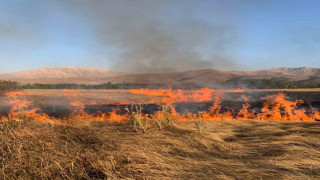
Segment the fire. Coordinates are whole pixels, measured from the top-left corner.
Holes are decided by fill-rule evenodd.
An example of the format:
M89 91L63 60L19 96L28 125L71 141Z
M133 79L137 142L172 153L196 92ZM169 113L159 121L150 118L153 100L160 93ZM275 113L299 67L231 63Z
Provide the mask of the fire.
M248 97L244 98L244 102L239 109L234 109L226 107L222 107L222 104L224 93L243 93L244 91L239 89L235 90L217 90L206 88L196 90L166 89L155 90L141 89L132 89L130 93L154 96L154 100L144 103L147 104L157 104L162 108L151 114L144 113L142 117L149 120L166 119L173 119L181 121L189 121L198 118L205 120L230 120L234 119L241 120L247 120L254 119L258 120L299 121L314 121L320 119L320 112L312 107L308 109L299 106L303 104L303 100L290 100L286 95L282 93L266 96L261 99L263 105L259 108L255 107L254 110L248 102ZM125 114L119 114L121 108L119 107L130 106L129 102L118 103L116 108L109 112L96 112L91 114L86 111L86 105L93 105L98 104L94 102L84 103L82 91L73 90L62 90L62 92L69 102L69 105L73 112L69 115L69 119L89 121L87 120L100 121L124 122L129 119L129 115ZM28 101L26 97L28 95L21 91L15 91L5 93L11 108L8 114L9 119L17 119L22 116L41 121L52 121L56 122L57 120L42 112L40 108L34 106L31 101ZM196 113L192 113L188 112L182 113L177 112L176 107L179 103L191 103L193 102L211 102L212 104L207 110ZM110 103L106 102L97 105L110 105Z
M297 120L308 121L313 120L315 119L306 115L306 110L304 109L297 109L298 105L303 103L303 101L301 100L291 101L287 100L287 98L282 92L278 94L264 97L263 100L267 100L264 104L260 114L259 112L257 115L257 119L276 120Z
M251 104L246 103L244 104L242 104L242 108L237 115L236 119L243 120L250 119L254 119L255 117L255 111L250 112L249 110L251 106L249 105Z
M23 96L27 96L27 94L26 94L21 91L14 91L12 92L8 92L5 94L8 98L8 102L11 106L11 109L8 115L9 118L19 120L20 117L27 117L32 119L36 119L42 121L46 121L50 119L48 115L44 113L41 112L40 108L37 108L33 107L31 102L25 99L20 98Z
M80 97L82 97L82 95L80 92L73 90L63 90L63 93L65 97L69 100L69 104L73 109L73 111L69 118L79 120L90 120L103 121L107 120L117 122L121 122L126 121L124 120L128 118L124 115L118 115L116 112L116 110L110 111L108 116L107 114L100 112L95 113L97 114L90 114L85 111L85 106L86 104L81 101ZM96 104L91 102L90 105Z
M250 110L250 104L246 102L247 103L242 104L242 108L238 112L234 112L234 110L230 109L226 112L222 112L221 101L222 94L227 92L230 93L243 93L244 91L240 89L232 90L217 90L205 88L202 89L193 91L187 90L177 90L167 89L153 90L141 89L139 90L135 89L131 90L131 93L158 96L158 100L149 102L152 103L171 104L185 102L201 102L212 101L213 103L207 112L202 112L201 118L205 120L233 119L244 120L252 119L263 120L281 120L304 121L314 121L320 119L320 114L318 110L313 109L309 112L303 108L298 109L298 106L304 102L301 100L291 101L282 93L274 95L270 95L260 99L265 101L262 108L261 107L261 112L257 112L254 110ZM248 97L243 100L248 101Z
M194 90L195 91L176 89L178 90L166 89L155 90L139 89L133 89L132 88L131 93L136 94L141 94L154 96L163 97L160 99L154 100L149 103L151 103L170 104L178 102L199 102L212 101L212 93L218 92L215 90L206 88L202 88L204 89Z
M91 115L87 114L84 110L85 108L85 104L80 101L79 99L81 96L81 94L74 90L65 89L67 90L62 90L62 91L64 95L69 101L69 105L74 108L73 110L72 117L78 119L90 119L92 118Z

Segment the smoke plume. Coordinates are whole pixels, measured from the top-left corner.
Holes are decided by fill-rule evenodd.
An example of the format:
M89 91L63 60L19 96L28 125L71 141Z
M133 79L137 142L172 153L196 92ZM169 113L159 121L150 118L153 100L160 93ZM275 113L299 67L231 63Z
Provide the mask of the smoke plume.
M221 1L216 1L217 7L212 7L212 14L198 14L193 10L198 8L197 12L201 12L201 8L205 8L205 1L183 0L184 1L161 0L101 0L97 1L87 0L75 0L71 1L62 1L62 7L67 8L68 12L74 12L80 14L89 23L93 24L95 35L100 42L104 44L113 62L113 69L125 72L142 73L146 73L182 71L207 68L219 68L228 69L233 68L237 65L228 54L233 46L237 38L232 23L227 17L227 13L234 13L234 8L232 3L222 4Z

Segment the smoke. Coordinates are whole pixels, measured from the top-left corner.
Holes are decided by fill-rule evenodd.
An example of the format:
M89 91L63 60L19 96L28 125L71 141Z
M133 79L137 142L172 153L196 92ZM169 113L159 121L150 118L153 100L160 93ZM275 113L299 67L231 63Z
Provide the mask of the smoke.
M5 23L0 23L0 37L3 38L5 38L20 37L24 34L23 33L19 28L12 25L4 24Z
M104 45L111 58L113 69L125 72L142 73L146 73L182 71L209 68L217 68L228 69L238 67L229 55L237 39L237 35L231 20L227 18L236 11L232 1L223 4L222 1L214 0L214 5L210 14L201 14L201 8L206 8L206 1L182 0L184 1L160 0L101 0L97 1L87 0L72 0L70 1L62 1L61 7L64 7L69 13L72 12L82 16L87 22L93 25L96 38Z

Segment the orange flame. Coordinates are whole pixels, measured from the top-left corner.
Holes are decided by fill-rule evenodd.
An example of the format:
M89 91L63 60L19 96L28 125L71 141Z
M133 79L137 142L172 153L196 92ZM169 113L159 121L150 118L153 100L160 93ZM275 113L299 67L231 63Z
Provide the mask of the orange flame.
M200 102L211 101L212 99L212 93L218 92L217 91L217 90L205 88L202 89L197 90L193 90L195 91L176 89L178 90L166 89L155 90L141 89L133 89L132 88L131 93L136 94L141 94L154 96L163 97L159 100L155 100L151 101L151 103L170 104L178 102Z
M155 96L154 100L146 103L158 103L162 105L162 108L168 108L164 111L157 111L151 116L143 115L144 118L152 120L153 119L164 119L168 118L183 121L189 121L195 118L200 118L204 120L222 120L220 119L230 120L234 119L243 120L253 119L262 120L311 121L320 120L320 112L314 108L308 110L304 108L298 107L304 102L300 100L292 101L282 93L271 95L261 98L263 105L260 110L252 110L247 98L244 99L245 102L239 110L231 109L227 111L221 106L223 93L227 92L242 93L244 90L217 90L205 88L197 90L163 89L158 90L136 89L132 89L131 92L135 94L141 94ZM85 111L85 103L81 100L82 96L81 91L71 90L62 90L63 93L69 101L70 106L74 109L69 118L80 120L108 121L119 122L123 122L128 119L128 115L124 114L124 115L117 114L116 110L106 113L98 112L94 114L90 114ZM9 117L16 118L23 115L30 118L42 121L54 121L48 115L44 113L38 108L33 107L32 103L23 97L29 95L19 91L5 93L8 97L11 108L9 113ZM209 102L212 101L212 105L207 111L203 111L195 114L191 113L179 114L175 108L175 103L192 102ZM128 101L124 103L120 103L117 105L128 105ZM92 105L96 103L88 103Z
M9 117L13 119L19 120L18 116L19 117L20 117L24 116L32 119L36 119L41 121L45 121L49 120L49 116L47 114L40 112L42 111L38 108L36 108L32 107L32 103L29 101L25 99L21 99L21 96L26 96L29 94L26 94L21 91L15 91L11 92L7 92L5 95L9 98L9 104L11 105L11 109L9 113Z
M221 101L220 97L222 93L228 92L241 93L245 91L239 89L235 90L217 90L204 88L202 89L193 91L187 90L179 90L165 89L155 90L139 89L141 90L133 89L130 93L157 96L161 98L156 101L151 101L150 103L170 104L182 102L198 102L213 101L213 105L210 107L208 112L202 112L201 118L205 120L232 119L246 120L249 119L272 120L282 120L305 121L314 121L320 119L320 114L318 110L312 109L311 113L302 108L303 109L298 109L298 105L304 102L301 100L291 101L282 93L267 96L261 99L266 101L263 106L260 113L253 110L251 112L249 103L242 104L242 108L236 113L232 110L225 112L221 112ZM243 100L248 101L248 99L246 98Z
M70 116L70 118L78 120L86 120L103 121L107 120L117 122L122 122L129 118L125 115L118 115L116 112L116 110L109 112L109 115L104 114L106 113L99 112L96 114L90 114L86 112L85 111L85 103L81 102L80 98L78 97L82 97L82 94L81 93L74 90L63 90L63 94L68 98L70 102L68 103L74 108L75 108L73 112ZM96 104L91 102L90 104Z

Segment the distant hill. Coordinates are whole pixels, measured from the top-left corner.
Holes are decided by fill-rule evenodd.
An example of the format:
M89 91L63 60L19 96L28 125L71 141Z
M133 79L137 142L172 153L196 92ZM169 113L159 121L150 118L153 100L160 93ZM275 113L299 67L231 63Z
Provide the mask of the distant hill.
M77 67L66 67L62 68L41 68L32 70L24 71L20 71L12 73L0 74L0 78L3 79L33 79L46 78L50 79L59 78L87 78L108 77L124 75L124 73L117 72L99 68Z
M320 75L320 68L315 68L305 67L302 67L298 68L277 68L272 70L277 70L277 71L289 73L297 75Z
M64 83L87 84L99 84L108 82L115 83L134 83L141 84L158 85L166 87L178 87L185 88L192 87L196 88L205 87L213 88L222 87L229 83L244 84L243 88L247 87L246 86L245 82L250 81L265 79L271 80L277 82L286 81L290 81L298 83L320 83L320 68L314 68L303 67L299 68L278 68L253 71L228 71L213 69L206 69L182 72L166 73L144 74L128 74L97 68L81 68L70 67L66 68L44 68L27 71L23 71L5 74L0 74L0 79L15 80L21 83L42 83L53 84Z

